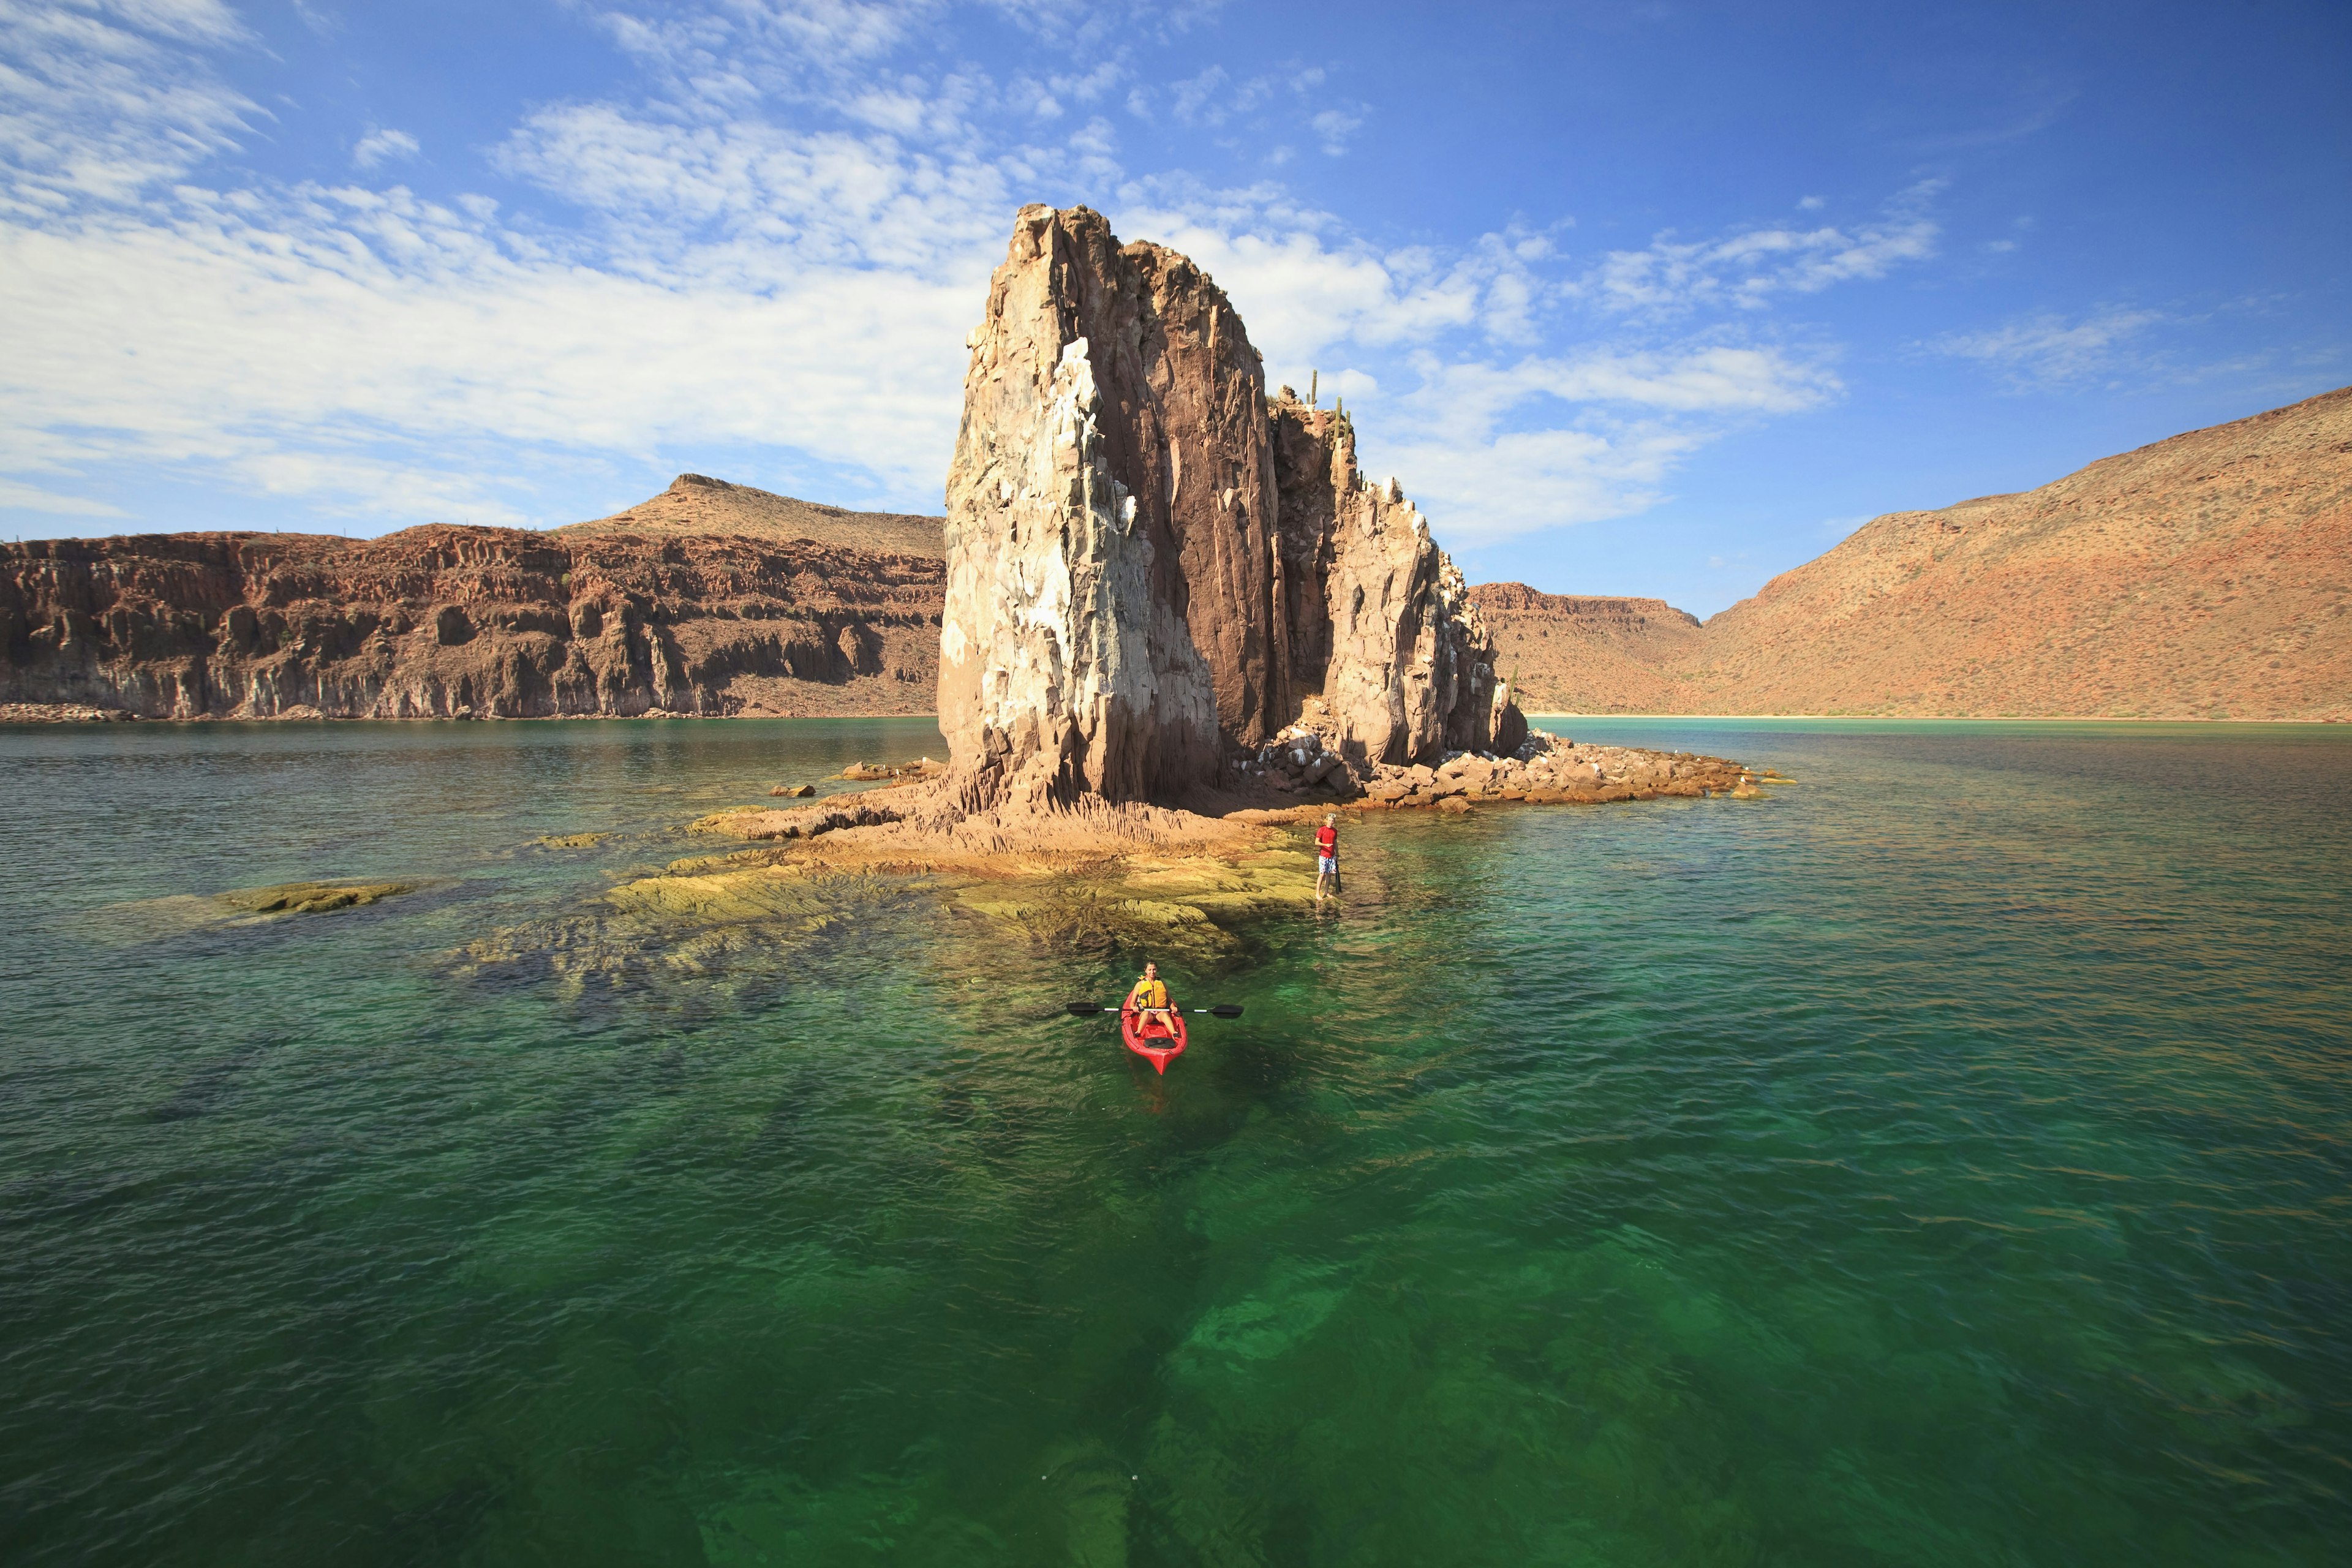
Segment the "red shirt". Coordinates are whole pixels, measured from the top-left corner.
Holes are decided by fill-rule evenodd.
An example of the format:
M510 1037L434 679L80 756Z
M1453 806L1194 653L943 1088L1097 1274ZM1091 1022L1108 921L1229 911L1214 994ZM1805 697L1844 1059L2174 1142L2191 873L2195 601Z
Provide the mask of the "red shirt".
M1338 834L1335 826L1326 825L1318 830L1316 837L1320 856L1336 858L1336 847Z

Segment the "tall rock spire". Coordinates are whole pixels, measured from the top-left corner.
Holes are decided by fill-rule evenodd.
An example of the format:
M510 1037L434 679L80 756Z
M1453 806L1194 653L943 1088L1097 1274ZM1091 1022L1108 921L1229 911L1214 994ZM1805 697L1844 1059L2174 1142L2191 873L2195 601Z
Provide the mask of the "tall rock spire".
M1120 246L1098 213L1031 205L1019 213L1006 258L992 279L985 319L971 337L963 417L947 489L948 580L941 630L940 717L965 805L1175 798L1218 784L1226 763L1296 719L1312 694L1347 721L1342 750L1359 762L1416 760L1442 747L1483 747L1493 726L1491 652L1454 572L1400 491L1363 486L1344 418L1266 396L1262 362L1223 293L1185 257L1150 243Z

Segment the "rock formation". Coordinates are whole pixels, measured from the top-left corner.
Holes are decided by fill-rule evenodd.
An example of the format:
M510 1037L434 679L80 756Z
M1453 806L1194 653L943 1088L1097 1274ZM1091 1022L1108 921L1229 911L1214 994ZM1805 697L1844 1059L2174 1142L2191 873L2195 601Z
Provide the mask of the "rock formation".
M1408 500L1395 479L1369 485L1358 468L1353 426L1341 414L1305 406L1286 386L1272 406L1279 492L1282 688L1294 721L1318 695L1328 721L1316 724L1318 735L1351 765L1423 763L1446 751L1511 750L1524 735L1524 724L1496 681L1492 642L1459 571L1431 539L1426 520Z
M1339 752L1355 766L1426 760L1444 748L1483 749L1517 710L1497 702L1486 638L1456 574L1396 484L1365 485L1345 421L1266 393L1261 360L1222 290L1182 255L1148 243L1120 245L1094 211L1024 207L970 345L963 419L947 487L948 579L941 633L939 710L963 805L1169 798L1215 786L1321 697Z
M209 533L0 545L0 703L86 705L152 718L423 717L928 711L935 677L940 561L813 544L595 533L581 537L433 525L364 542L328 536Z

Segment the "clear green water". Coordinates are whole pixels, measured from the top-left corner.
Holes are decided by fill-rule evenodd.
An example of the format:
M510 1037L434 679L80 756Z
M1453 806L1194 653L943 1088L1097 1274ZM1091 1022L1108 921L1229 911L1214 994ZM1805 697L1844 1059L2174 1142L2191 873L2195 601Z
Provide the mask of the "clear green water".
M0 732L0 921L8 953L0 1082L0 1559L17 1563L2323 1563L2352 1542L2352 732L2276 728L1611 722L1576 732L1733 754L1801 777L1772 799L1384 817L1348 830L1349 910L1263 927L1250 963L1178 978L1181 995L1248 1005L1240 1024L1204 1022L1164 1083L1055 1002L1112 993L1120 974L935 930L920 900L884 900L810 945L653 943L611 984L451 957L495 931L554 929L621 873L694 851L677 823L852 760L940 752L924 722L53 728ZM242 926L197 921L185 895L320 876L431 879L425 891L368 909ZM580 829L616 835L591 851L529 843Z

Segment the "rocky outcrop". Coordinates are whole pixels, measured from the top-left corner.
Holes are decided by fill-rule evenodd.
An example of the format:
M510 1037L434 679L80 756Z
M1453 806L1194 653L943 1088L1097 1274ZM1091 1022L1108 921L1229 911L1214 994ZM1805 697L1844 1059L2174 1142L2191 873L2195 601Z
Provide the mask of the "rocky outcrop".
M1488 742L1496 716L1488 647L1459 579L1398 487L1364 484L1345 421L1266 394L1262 363L1223 291L1183 256L1152 244L1120 245L1097 213L1024 208L971 344L963 419L947 487L948 577L941 633L939 710L963 805L1170 798L1214 786L1318 695L1344 726L1335 743L1360 766Z
M312 881L230 891L215 895L215 901L232 910L254 914L320 913L376 903L384 899L415 891L414 885L401 883L341 884Z
M573 537L433 525L364 542L325 536L206 533L0 545L0 702L89 705L152 718L394 718L928 711L934 679L941 562L802 542L606 534Z
M1407 499L1396 479L1369 485L1358 468L1353 427L1342 414L1307 406L1286 386L1271 407L1279 496L1280 687L1286 721L1299 720L1317 697L1328 721L1316 726L1327 744L1355 768L1422 760L1446 750L1487 750L1499 724L1515 746L1526 731L1507 693L1498 693L1490 637L1458 570L1431 539L1427 521Z

